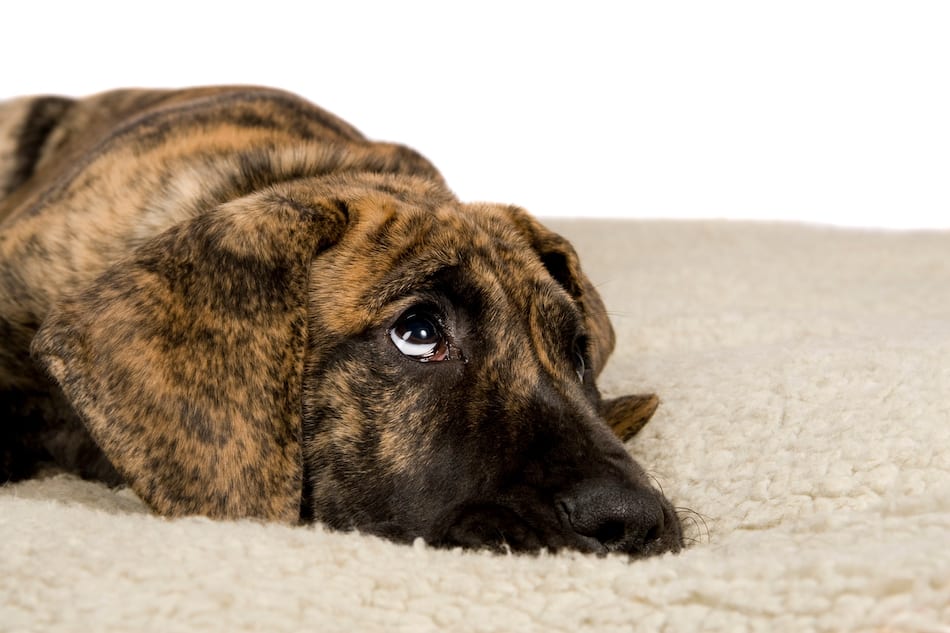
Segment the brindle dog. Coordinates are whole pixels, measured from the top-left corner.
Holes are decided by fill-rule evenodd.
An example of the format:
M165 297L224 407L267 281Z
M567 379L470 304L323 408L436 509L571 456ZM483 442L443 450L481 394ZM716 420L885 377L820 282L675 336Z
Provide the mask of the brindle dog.
M268 89L216 87L175 91L123 90L78 100L50 97L25 98L0 106L0 481L28 477L44 461L110 483L125 482L159 514L319 522L406 542L420 536L432 545L616 552L642 556L680 549L682 538L678 517L610 429L625 439L637 431L657 407L653 396L602 400L594 382L615 342L603 305L568 243L516 207L459 203L427 160L403 146L369 141L344 121L293 95Z

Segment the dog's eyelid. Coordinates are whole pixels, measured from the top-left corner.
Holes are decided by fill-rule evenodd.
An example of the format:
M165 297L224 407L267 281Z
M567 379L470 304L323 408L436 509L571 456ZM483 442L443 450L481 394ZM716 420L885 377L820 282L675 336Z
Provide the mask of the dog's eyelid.
M423 312L431 315L438 320L439 326L446 326L449 321L445 307L446 303L437 293L422 292L403 296L387 303L380 311L380 315L385 315L378 324L384 324L386 328L390 328L410 311Z

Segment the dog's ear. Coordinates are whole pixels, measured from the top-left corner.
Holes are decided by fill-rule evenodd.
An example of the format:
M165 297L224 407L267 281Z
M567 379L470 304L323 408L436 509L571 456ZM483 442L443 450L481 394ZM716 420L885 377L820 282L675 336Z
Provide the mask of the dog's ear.
M509 212L519 230L526 236L548 271L578 303L584 313L589 333L591 363L595 376L599 375L615 345L615 336L602 300L590 280L581 270L576 252L567 240L545 227L519 207L509 207ZM601 401L601 414L616 436L623 441L630 439L649 421L659 404L658 398L653 394L624 396Z
M646 395L631 395L603 400L601 404L601 412L604 418L614 433L620 440L625 442L637 434L648 422L656 410L659 404L659 398L653 394Z
M591 367L595 376L599 375L615 345L615 336L602 300L592 283L581 269L578 256L569 242L559 235L548 229L522 209L511 206L508 210L515 224L531 245L552 277L575 299L584 314L589 335Z
M287 521L299 520L302 476L300 425L303 358L306 344L308 271L314 254L337 241L347 228L349 210L345 202L321 198L301 184L287 183L226 204L167 230L103 273L90 286L56 306L35 336L32 353L55 379L110 461L144 500L163 515L201 514L221 518L256 517Z

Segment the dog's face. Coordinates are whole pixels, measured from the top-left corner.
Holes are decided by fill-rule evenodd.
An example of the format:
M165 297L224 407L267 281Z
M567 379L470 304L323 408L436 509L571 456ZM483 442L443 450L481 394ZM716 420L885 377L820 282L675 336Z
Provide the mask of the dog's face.
M579 270L571 247L514 208L449 205L429 211L402 204L373 217L314 262L310 307L310 341L304 391L305 502L316 518L333 525L376 533L405 541L419 536L444 545L506 545L514 549L567 547L645 553L673 548L679 540L675 515L609 430L599 412L600 399L594 380L613 341L601 302ZM601 512L597 504L617 505L581 526L580 514Z
M107 455L139 494L162 513L316 519L336 528L357 529L403 542L419 537L439 546L571 549L644 555L679 549L682 535L675 513L610 430L595 380L613 346L613 335L602 304L568 244L516 208L461 204L422 181L380 178L373 182L288 183L226 205L166 232L102 275L88 290L64 301L49 317L34 342L34 352L60 384Z

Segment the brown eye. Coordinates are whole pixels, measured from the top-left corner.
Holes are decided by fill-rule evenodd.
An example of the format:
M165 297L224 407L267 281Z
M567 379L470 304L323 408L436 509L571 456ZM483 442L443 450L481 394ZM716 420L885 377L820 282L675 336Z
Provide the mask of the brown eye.
M427 312L418 310L410 310L403 314L389 332L391 340L400 352L406 356L422 362L447 360L448 356L448 346L438 319Z

